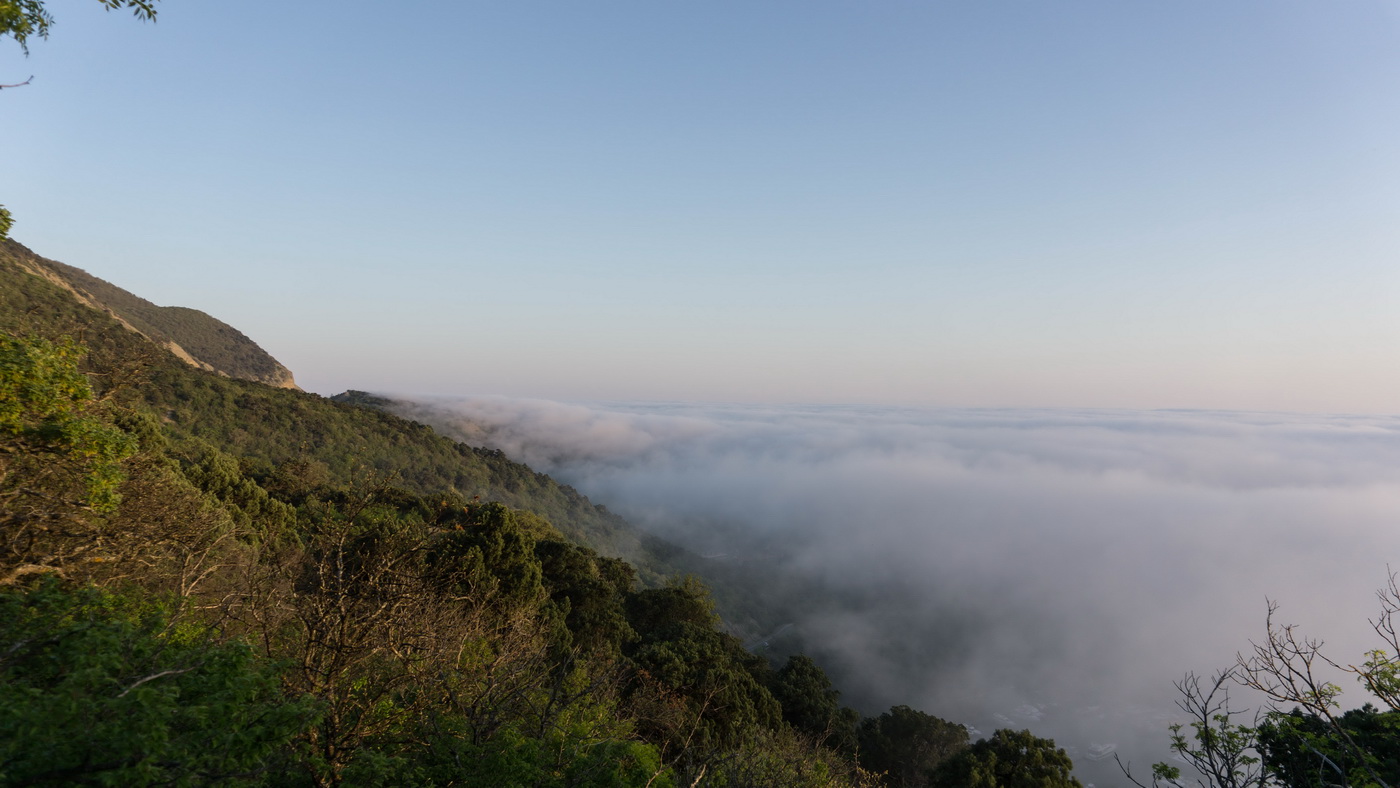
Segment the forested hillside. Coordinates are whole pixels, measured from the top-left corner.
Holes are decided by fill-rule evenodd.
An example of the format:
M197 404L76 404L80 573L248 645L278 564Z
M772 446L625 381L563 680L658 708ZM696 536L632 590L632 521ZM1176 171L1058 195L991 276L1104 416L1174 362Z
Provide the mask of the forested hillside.
M281 387L296 388L292 372L235 328L200 311L184 307L161 307L77 268L38 256L13 240L0 238L0 257L69 290L83 302L112 316L153 341L165 346L187 363L228 376Z
M78 302L64 287L29 274L19 263L34 263L11 253L24 248L11 241L0 241L0 329L15 334L80 337L90 351L83 363L120 403L158 414L164 434L180 446L216 445L233 453L248 471L264 475L290 463L302 465L307 473L326 483L343 485L375 475L417 492L450 491L464 497L500 501L548 520L573 539L610 555L626 557L655 582L671 572L657 553L673 549L643 535L574 490L505 457L499 451L469 447L443 438L426 427L374 410L295 391L217 375L202 374L114 320Z
M0 785L102 784L619 786L624 785L1001 785L1014 774L1042 785L1074 785L1068 758L1050 742L1007 731L972 745L965 728L904 706L865 720L845 707L821 668L803 656L772 665L725 632L704 587L675 573L686 557L553 480L492 451L458 444L350 395L342 402L201 370L12 256L0 259L0 757Z

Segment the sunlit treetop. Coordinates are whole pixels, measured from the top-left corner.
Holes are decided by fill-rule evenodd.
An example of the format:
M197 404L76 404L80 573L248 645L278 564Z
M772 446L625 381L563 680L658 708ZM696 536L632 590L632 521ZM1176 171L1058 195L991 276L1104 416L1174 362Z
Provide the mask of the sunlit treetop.
M7 36L13 38L28 55L28 41L30 37L47 38L49 30L54 21L42 0L0 0L0 40ZM153 20L156 14L155 5L156 0L97 0L109 10L128 8L141 20Z

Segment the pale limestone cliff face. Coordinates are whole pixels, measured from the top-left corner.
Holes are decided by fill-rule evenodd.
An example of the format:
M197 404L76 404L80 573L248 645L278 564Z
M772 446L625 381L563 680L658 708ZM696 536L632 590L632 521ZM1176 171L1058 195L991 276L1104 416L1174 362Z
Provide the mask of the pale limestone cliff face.
M0 255L16 264L21 270L50 282L71 293L82 304L108 315L126 328L170 352L182 361L194 367L228 377L250 380L279 388L299 389L291 371L235 329L202 312L178 307L160 307L79 269L41 257L12 240L1 240ZM215 336L217 341L204 340L204 351L187 349L179 340L181 331L174 318L165 319L177 314Z
M279 364L281 374L266 375L255 378L249 378L273 387L300 390L294 379L293 373L285 367Z

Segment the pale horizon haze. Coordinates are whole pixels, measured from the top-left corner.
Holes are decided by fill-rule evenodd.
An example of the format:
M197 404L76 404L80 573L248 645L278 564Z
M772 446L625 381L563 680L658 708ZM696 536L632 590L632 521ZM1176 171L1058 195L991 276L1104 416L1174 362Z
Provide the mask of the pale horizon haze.
M239 328L293 370L302 387L545 399L888 404L942 407L1180 408L1341 413L1400 413L1400 2L1248 0L1233 3L788 1L742 3L544 2L161 2L155 25L83 0L54 3L51 39L0 43L0 84L34 82L0 92L0 201L15 214L14 238L40 254L79 267L159 304L199 308Z

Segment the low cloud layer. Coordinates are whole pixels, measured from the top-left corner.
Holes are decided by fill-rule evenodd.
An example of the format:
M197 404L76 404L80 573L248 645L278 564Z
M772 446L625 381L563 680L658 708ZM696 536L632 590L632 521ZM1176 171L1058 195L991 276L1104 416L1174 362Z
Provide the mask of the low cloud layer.
M496 399L421 402L410 414L471 442L489 445L558 477L637 522L722 561L760 554L816 594L793 623L803 643L839 676L848 698L870 713L899 702L981 727L1028 726L1078 745L1118 743L1148 717L1160 740L1160 717L1170 710L1171 683L1189 669L1204 673L1227 665L1262 632L1266 597L1281 602L1281 620L1327 640L1336 656L1353 661L1370 642L1367 621L1390 562L1400 561L1400 418L1227 413L620 405L592 406ZM1365 697L1348 681L1346 697L1358 706Z

